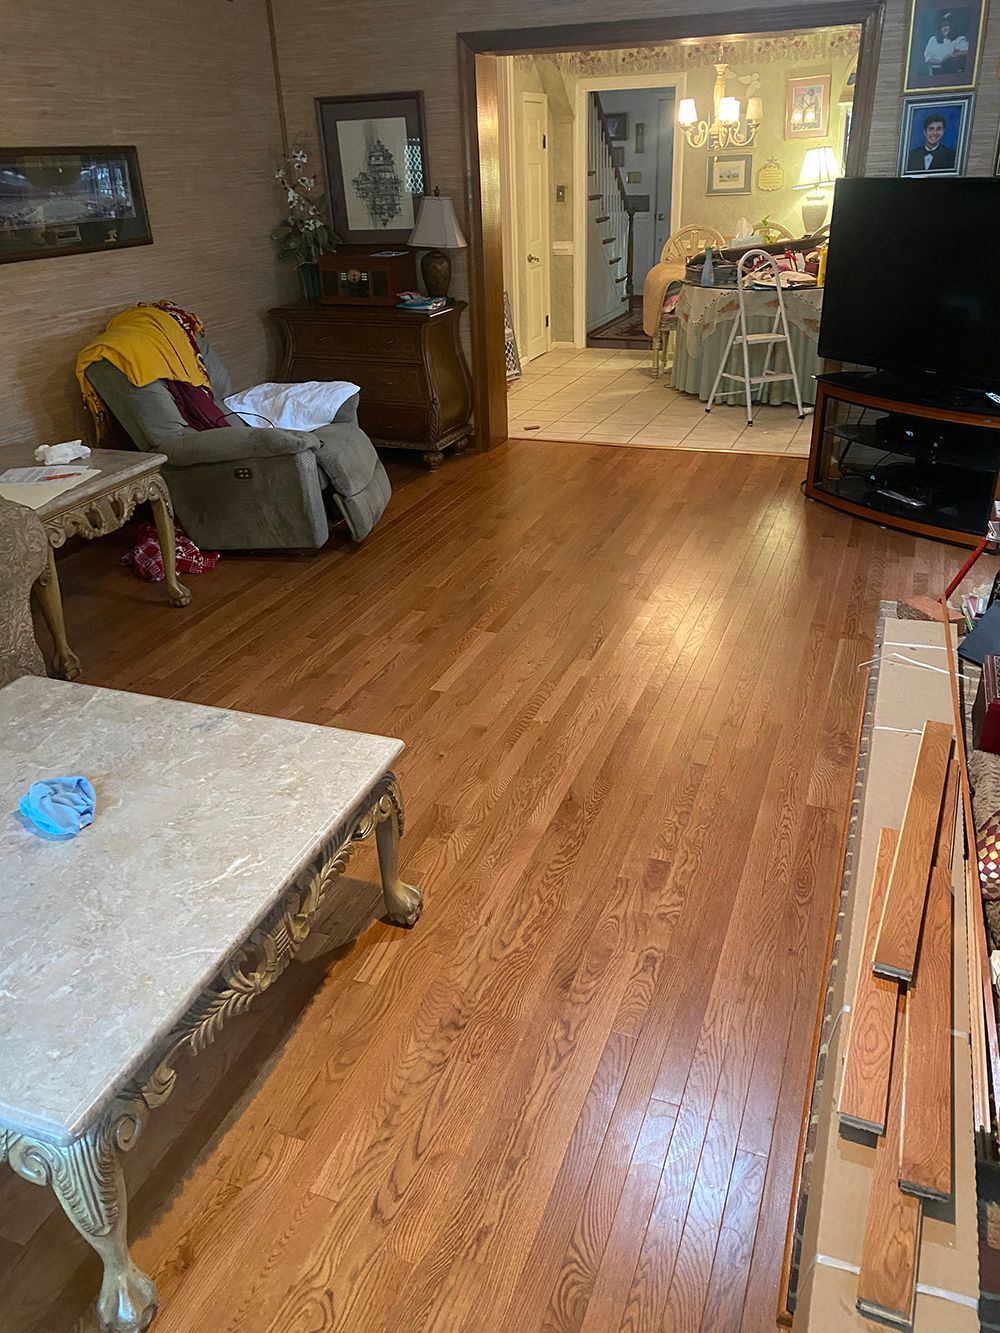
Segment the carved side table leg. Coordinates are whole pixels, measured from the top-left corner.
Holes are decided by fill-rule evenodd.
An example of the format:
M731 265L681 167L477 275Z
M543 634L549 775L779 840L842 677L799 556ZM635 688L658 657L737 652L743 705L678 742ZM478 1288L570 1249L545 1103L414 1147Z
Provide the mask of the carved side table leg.
M422 454L422 461L426 468L431 471L435 470L440 466L444 459L444 455L442 451L437 449L427 451Z
M390 776L376 807L376 838L387 916L391 922L409 927L414 925L421 915L423 904L422 895L418 889L403 882L398 873L398 848L402 827L402 798L397 782Z
M135 1134L137 1121L127 1116L116 1121L106 1121L68 1147L61 1148L27 1139L15 1140L9 1155L13 1169L25 1178L41 1185L49 1182L72 1224L103 1260L104 1276L96 1308L101 1333L144 1333L158 1309L158 1296L154 1281L136 1267L128 1251L126 1191L118 1150L130 1146L127 1136Z
M165 579L169 603L174 606L183 607L191 602L191 592L178 582L176 571L176 539L172 512L165 484L158 477L159 485L151 495L150 499L165 571Z
M35 589L45 619L55 645L55 666L58 673L67 680L75 679L81 672L80 660L70 649L66 633L60 588L56 566L54 549L48 545L46 568L36 582Z

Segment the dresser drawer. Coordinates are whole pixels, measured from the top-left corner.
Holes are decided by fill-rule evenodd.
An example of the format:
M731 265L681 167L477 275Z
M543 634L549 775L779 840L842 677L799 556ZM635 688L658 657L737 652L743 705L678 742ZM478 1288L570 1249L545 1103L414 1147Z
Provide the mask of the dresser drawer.
M344 380L358 384L363 394L383 402L402 403L423 403L427 394L421 369L403 364L389 364L361 361L344 356L339 358L324 358L299 353L294 358L291 368L292 382L308 380Z
M429 409L422 405L405 406L367 401L362 397L359 409L359 423L364 431L376 440L395 441L418 443L423 447L430 447L430 432Z
M294 320L290 324L297 356L337 356L418 362L420 358L420 327L409 328L369 322L340 323L323 318Z

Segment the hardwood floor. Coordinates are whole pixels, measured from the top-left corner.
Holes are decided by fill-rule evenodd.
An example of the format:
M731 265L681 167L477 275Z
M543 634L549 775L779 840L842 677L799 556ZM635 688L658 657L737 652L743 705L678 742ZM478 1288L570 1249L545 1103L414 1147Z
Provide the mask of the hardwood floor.
M155 1113L131 1159L133 1255L161 1287L158 1333L660 1333L771 1329L799 1123L864 672L879 597L936 592L962 559L958 550L883 531L801 499L802 460L530 443L455 459L433 475L398 469L390 513L361 549L335 543L316 558L232 556L192 584L192 607L177 611L119 567L120 537L72 554L60 564L70 635L91 683L401 736L408 746L399 770L409 809L402 870L427 893L426 915L410 934L379 922L374 853L359 852L323 953L297 967L210 1051L185 1067L174 1101ZM7 1333L91 1333L99 1267L43 1190L0 1175L0 1327Z

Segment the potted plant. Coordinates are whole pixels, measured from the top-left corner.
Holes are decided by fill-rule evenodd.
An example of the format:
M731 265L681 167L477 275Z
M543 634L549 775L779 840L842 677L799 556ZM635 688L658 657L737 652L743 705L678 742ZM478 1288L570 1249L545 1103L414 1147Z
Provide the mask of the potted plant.
M271 234L278 247L278 259L296 264L304 297L311 302L318 299L320 291L317 261L319 256L331 250L336 238L324 220L322 210L324 195L317 187L316 176L309 170L308 155L303 147L294 146L273 174L285 192L287 215Z

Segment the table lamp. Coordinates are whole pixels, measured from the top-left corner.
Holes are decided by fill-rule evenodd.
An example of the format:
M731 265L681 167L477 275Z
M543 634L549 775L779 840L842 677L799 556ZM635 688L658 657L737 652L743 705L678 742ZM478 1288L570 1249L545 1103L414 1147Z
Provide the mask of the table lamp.
M806 236L812 235L822 226L826 218L829 204L824 188L834 183L841 174L833 148L827 147L811 147L806 151L795 189L810 189L802 205L802 218Z
M441 196L439 189L435 188L433 195L426 195L421 198L415 226L409 238L410 247L426 249L421 261L421 271L428 295L432 297L447 297L452 267L451 260L444 250L465 248L467 243L457 220L452 202L449 198Z

